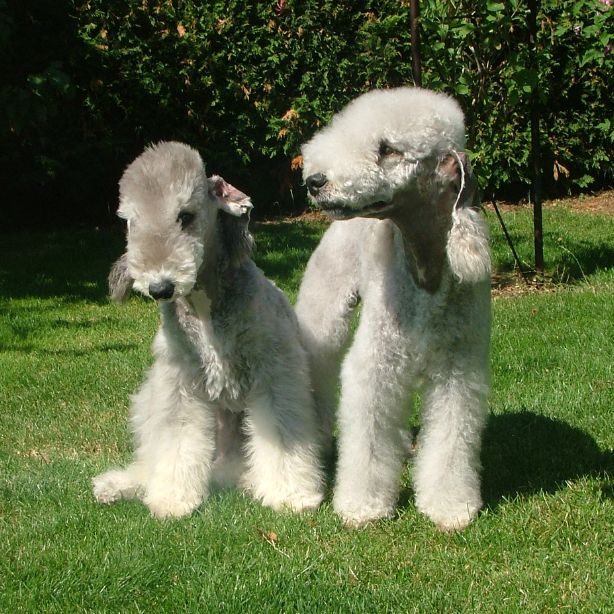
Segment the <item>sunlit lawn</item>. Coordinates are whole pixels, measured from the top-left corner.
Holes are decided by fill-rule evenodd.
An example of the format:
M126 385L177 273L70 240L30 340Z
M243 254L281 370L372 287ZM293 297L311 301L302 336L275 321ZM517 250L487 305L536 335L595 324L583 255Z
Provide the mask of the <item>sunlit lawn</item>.
M548 291L498 294L494 301L491 414L483 452L485 509L472 526L460 534L440 534L413 506L409 469L405 476L397 517L359 530L345 530L327 502L316 514L276 514L234 491L217 494L189 519L161 522L152 519L143 505L131 501L108 507L96 505L90 491L90 477L110 465L125 462L131 453L126 421L128 400L150 362L149 345L157 325L156 306L137 297L120 307L106 300L106 272L124 244L121 235L106 231L3 237L0 243L0 612L60 611L397 612L613 612L614 558L614 218L547 209L545 219L548 272L553 281ZM294 299L306 261L325 225L309 222L261 224L255 228L258 264ZM522 258L531 263L530 211L522 209L504 214ZM514 264L494 215L489 212L497 270L508 280Z

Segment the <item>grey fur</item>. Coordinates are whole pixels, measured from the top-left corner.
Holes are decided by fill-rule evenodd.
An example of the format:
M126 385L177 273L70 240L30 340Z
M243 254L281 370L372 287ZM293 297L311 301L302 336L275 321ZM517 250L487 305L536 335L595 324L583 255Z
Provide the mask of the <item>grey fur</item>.
M488 358L490 327L490 261L487 229L476 205L476 183L464 152L464 120L459 104L447 96L415 88L372 91L354 100L303 147L304 177L316 204L338 220L331 225L307 265L296 306L304 341L310 353L316 401L324 423L332 424L339 375L342 383L339 405L339 455L333 506L348 524L360 524L393 514L399 490L399 481L408 446L407 408L416 390L422 391L422 426L416 448L413 475L417 507L444 530L464 528L480 509L480 441L487 413L489 382ZM347 351L351 318L357 295L362 302L359 325Z
M135 460L126 469L109 471L94 478L94 494L101 503L139 496L156 517L182 516L191 512L207 497L210 481L239 483L267 506L298 510L316 507L322 499L323 487L319 438L306 354L300 342L296 318L284 294L267 279L250 258L253 242L248 229L250 198L217 177L206 178L204 164L196 151L180 143L161 143L144 151L126 170L120 182L120 215L128 221L127 252L113 268L113 294L123 296L129 277L138 292L159 297L161 324L152 347L155 361L139 391L131 399L131 425L136 445Z
M125 302L130 294L133 285L133 281L128 272L127 254L123 254L112 266L108 279L109 294L111 299L115 302L120 303Z

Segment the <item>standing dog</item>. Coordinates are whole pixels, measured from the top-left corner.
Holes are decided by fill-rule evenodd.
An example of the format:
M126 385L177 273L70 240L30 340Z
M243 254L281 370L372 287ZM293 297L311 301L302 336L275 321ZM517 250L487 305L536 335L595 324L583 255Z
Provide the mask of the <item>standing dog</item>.
M298 298L297 311L303 338L310 354L317 405L326 421L332 416L340 359L347 345L349 324L354 307L362 300L359 326L341 367L341 395L339 413L339 454L334 501L335 509L349 525L392 515L398 495L400 476L407 448L406 425L413 391L422 388L422 420L413 473L417 507L444 531L465 527L481 508L479 455L489 390L490 262L487 231L475 201L475 182L464 149L464 116L457 103L449 97L422 89L401 88L369 92L354 100L303 148L304 176L309 191L317 206L337 221L332 224L309 261Z
M147 149L126 170L120 182L120 206L117 214L128 221L127 252L115 265L109 278L113 298L121 301L132 287L158 302L162 322L153 344L154 362L140 390L132 398L131 423L136 445L135 460L124 470L111 470L93 479L95 498L107 504L121 498L140 496L154 516L161 517L189 515L207 496L212 472L235 477L246 455L246 469L239 482L264 504L276 509L286 507L296 510L317 507L323 496L323 478L319 460L318 426L312 399L307 356L300 342L296 318L284 294L267 279L251 259L252 240L247 228L251 204L248 197L217 177L207 179L203 162L198 152L180 143L166 142ZM246 443L242 443L242 424Z

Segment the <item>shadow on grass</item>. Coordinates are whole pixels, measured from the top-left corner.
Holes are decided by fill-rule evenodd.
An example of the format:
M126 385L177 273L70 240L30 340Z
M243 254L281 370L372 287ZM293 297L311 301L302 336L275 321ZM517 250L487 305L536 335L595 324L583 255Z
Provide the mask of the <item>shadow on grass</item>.
M595 440L583 431L564 422L539 415L524 409L516 413L490 416L484 437L482 449L482 495L485 507L495 509L506 500L542 492L552 494L564 488L566 482L586 477L592 477L600 481L600 489L603 496L609 499L614 499L614 452L601 450ZM414 504L414 489L410 486L401 489L397 506L400 511Z
M561 282L566 283L578 281L589 275L601 270L610 268L614 266L614 248L611 244L601 243L590 243L583 241L569 246L565 246L561 253L559 258L553 263L554 267L554 277Z
M256 243L255 260L267 276L279 280L288 280L298 271L302 272L311 254L315 250L326 227L325 223L318 222L310 223L299 221L255 224L254 233Z
M125 245L123 231L119 228L102 230L45 233L37 232L0 236L0 298L40 298L61 297L65 300L84 300L100 303L107 303L107 277L112 264L122 253ZM303 269L309 257L319 241L326 224L297 221L273 223L260 223L252 225L256 240L256 260L268 276L284 281Z
M602 493L608 497L613 497L614 453L601 450L594 439L581 430L562 421L542 416L524 409L520 412L490 417L484 438L482 460L484 468L482 484L483 497L486 505L494 508L504 500L520 495L540 492L553 493L563 487L566 481L586 477L592 477L602 480Z
M112 262L121 255L125 240L121 231L104 230L100 231L82 231L54 233L23 233L0 237L0 295L4 298L45 298L60 296L67 300L85 300L102 303L107 301L107 278Z

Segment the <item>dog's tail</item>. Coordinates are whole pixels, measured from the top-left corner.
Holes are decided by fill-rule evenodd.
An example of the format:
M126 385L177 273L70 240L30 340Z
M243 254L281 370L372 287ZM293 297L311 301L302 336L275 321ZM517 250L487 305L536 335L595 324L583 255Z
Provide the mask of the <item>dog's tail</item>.
M125 302L131 291L133 284L133 280L128 273L127 254L123 254L112 266L108 279L109 295L112 301L119 303Z

